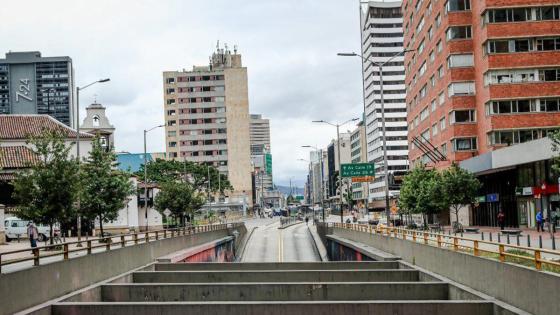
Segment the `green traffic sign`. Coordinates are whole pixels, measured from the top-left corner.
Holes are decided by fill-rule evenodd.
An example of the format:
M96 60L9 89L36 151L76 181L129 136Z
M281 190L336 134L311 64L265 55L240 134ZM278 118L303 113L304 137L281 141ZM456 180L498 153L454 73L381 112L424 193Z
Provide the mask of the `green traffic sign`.
M268 175L272 175L272 155L268 153L265 156L265 168Z
M341 176L344 177L355 177L370 176L374 176L375 172L374 163L354 163L350 164L342 164L341 167Z
M300 201L304 200L304 196L302 195L296 195L295 198L295 200Z

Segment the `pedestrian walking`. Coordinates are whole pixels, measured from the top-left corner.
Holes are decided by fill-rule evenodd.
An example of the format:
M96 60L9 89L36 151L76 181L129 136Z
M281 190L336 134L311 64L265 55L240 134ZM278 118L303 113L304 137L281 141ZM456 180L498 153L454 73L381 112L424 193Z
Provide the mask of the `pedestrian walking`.
M30 244L31 248L35 248L37 247L38 231L37 227L35 225L31 220L28 224L27 229L27 235L30 241ZM35 253L35 250L32 251Z
M554 234L556 231L556 225L557 227L559 217L558 208L556 208L556 210L551 213L552 219L552 228Z
M505 215L503 211L501 210L500 210L497 217L497 220L499 224L501 232L502 231L503 231L505 227Z
M308 225L309 217L306 216L305 219L306 225Z
M537 230L539 232L544 232L543 223L543 215L542 211L539 211L536 216L536 220Z

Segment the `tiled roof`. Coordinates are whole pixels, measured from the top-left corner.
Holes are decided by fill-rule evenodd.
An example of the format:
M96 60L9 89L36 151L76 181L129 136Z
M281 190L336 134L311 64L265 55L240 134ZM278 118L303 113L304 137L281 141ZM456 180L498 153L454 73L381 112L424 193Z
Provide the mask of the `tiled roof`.
M7 140L26 139L32 136L37 136L41 134L43 130L56 130L62 132L68 138L75 138L77 134L75 130L65 125L48 115L0 115L0 140ZM80 137L85 138L93 138L94 136L88 133L80 132Z
M25 168L38 161L38 157L28 148L24 146L10 146L8 147L0 147L0 169L4 169Z

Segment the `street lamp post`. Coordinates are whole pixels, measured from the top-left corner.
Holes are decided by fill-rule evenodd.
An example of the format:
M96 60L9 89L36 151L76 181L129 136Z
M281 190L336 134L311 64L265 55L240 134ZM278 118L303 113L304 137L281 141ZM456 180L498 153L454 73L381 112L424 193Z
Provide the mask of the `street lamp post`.
M323 123L336 127L337 131L337 146L338 154L337 152L338 161L339 175L338 173L339 191L339 201L340 211L341 223L344 223L343 217L343 211L342 207L343 203L342 198L342 181L341 168L340 145L340 135L339 130L340 126L342 126L350 122L356 121L359 119L357 118L353 118L348 120L343 123L339 123L335 124L328 122L324 120L314 121L312 122L319 123Z
M373 61L367 57L365 57L354 52L350 53L338 53L337 56L346 56L359 57L365 61L369 61L373 65L379 68L380 88L380 94L382 126L383 139L382 143L383 147L384 177L385 187L385 210L387 218L387 222L389 222L390 214L388 176L389 171L388 168L386 138L385 110L383 88L384 88L383 81L383 66L384 66L395 58L405 54L407 52L413 51L415 50L406 49L401 52L397 53L387 60L381 63Z
M86 85L82 87L77 87L76 90L76 149L76 153L78 164L78 172L80 169L80 164L81 160L80 151L80 121L79 114L80 110L79 105L79 99L80 91L85 89L95 84L100 83L105 83L111 80L107 78L105 79L101 79ZM77 202L77 225L78 243L76 244L77 248L82 246L81 241L81 215L80 211L81 205L80 197L78 195Z
M148 192L147 169L147 133L155 129L160 128L166 126L164 125L159 125L146 130L146 129L142 132L144 132L143 136L144 144L144 199L145 217L146 221L145 224L146 231L147 233L149 226L148 219L148 208L147 204Z

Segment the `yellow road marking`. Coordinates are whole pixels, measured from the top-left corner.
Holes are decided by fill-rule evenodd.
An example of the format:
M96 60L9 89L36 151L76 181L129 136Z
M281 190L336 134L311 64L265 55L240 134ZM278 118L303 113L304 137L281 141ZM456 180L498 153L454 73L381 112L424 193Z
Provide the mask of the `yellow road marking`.
M278 251L279 256L278 258L279 262L283 262L283 238L282 231L284 230L279 229L279 234Z

